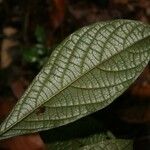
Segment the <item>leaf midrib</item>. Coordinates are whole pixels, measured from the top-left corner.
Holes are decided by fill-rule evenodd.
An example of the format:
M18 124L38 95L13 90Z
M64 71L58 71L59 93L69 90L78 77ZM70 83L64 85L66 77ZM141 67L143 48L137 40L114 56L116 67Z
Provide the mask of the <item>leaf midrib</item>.
M42 105L43 105L48 101L56 96L66 89L75 82L77 81L85 75L90 72L98 66L101 65L109 60L123 52L125 50L126 50L140 42L141 42L149 38L150 36L150 35L147 36L137 41L131 45L127 47L119 52L113 55L107 59L102 61L101 63L96 65L84 73L80 76L74 80L69 84L65 86L49 99L45 101L39 105L31 111L29 112L31 113L29 113L20 119L15 123L14 123L8 127L6 128L4 129L6 130L1 131L0 135L1 134L2 135L9 130L14 126L19 123L19 122L23 120L31 114L38 108Z

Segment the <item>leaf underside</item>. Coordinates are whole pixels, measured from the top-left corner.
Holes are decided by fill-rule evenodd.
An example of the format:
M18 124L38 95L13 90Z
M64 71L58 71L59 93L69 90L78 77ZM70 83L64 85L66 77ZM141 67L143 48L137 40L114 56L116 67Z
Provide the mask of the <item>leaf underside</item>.
M67 141L60 141L53 143L47 144L47 148L50 150L133 150L133 142L132 140L118 139L109 139L102 135L100 135L96 134L98 135L93 135L89 137L85 138L74 139Z
M69 123L103 108L110 104L113 100L123 93L127 89L131 83L133 83L148 63L150 56L150 27L139 22L126 20L116 20L114 21L102 22L87 26L80 29L72 34L59 45L57 46L46 64L33 81L22 97L18 102L10 114L0 126L0 139L3 139L18 135L36 132L53 128Z

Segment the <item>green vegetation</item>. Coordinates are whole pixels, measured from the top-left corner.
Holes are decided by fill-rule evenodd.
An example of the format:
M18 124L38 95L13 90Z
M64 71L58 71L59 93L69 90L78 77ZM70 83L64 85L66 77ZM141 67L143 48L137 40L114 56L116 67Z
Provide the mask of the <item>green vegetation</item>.
M71 123L81 118L104 108L110 104L128 88L137 78L149 62L150 56L150 26L137 21L123 20L113 20L115 21L99 22L82 28L72 34L56 47L47 62L18 102L4 122L0 125L0 139L4 139L18 135L27 134L50 129ZM108 138L102 138L95 142L87 143L89 144L77 140L82 146L76 147L81 149L106 149L125 149L129 150L132 142ZM43 43L45 38L42 30L39 26L36 31L37 40L38 44L30 51L39 59L42 51L34 51L36 50L40 50L39 45ZM69 148L74 147L72 143L76 145L72 140ZM57 149L63 149L62 145ZM94 137L88 137L93 140ZM99 137L100 135L95 135Z

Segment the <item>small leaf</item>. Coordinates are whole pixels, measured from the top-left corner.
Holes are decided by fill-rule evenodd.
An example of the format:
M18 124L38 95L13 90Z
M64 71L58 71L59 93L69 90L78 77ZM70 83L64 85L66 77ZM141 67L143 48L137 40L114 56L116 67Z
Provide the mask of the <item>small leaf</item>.
M38 25L36 28L35 33L35 37L36 35L37 42L42 43L44 42L46 37L45 36L45 32L44 28Z
M50 26L51 24L53 28L56 29L61 25L64 19L66 7L65 8L66 4L65 6L65 0L52 0L53 5L53 9L50 14Z
M65 141L59 141L54 143L48 144L47 143L47 148L50 150L133 150L133 142L132 140L116 139L110 139L108 138L104 135L100 135L96 134L98 135L93 135L89 137L85 138L71 139L73 140Z
M36 48L34 47L31 48L27 50L25 48L23 54L23 59L28 62L33 63L37 62L38 58L38 54Z
M98 23L84 27L72 34L59 45L55 49L47 63L33 81L20 100L6 119L1 125L0 128L1 139L23 134L45 130L64 125L101 109L108 105L116 98L120 95L135 81L149 61L150 57L150 27L139 22L126 20L116 20L114 21L110 21ZM36 113L41 107L44 108L44 112L40 113Z
M42 140L39 134L36 133L36 134L27 135L15 137L10 139L6 140L0 142L0 149L3 150L45 150L45 145Z

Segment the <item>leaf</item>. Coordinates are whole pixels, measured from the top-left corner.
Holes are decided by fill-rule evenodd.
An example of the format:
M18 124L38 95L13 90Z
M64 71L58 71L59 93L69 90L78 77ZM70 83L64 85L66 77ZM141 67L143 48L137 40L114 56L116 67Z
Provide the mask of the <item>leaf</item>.
M36 134L27 135L15 137L7 140L0 141L0 149L3 150L45 150L45 145L42 140L39 134L36 133Z
M53 28L56 29L61 25L64 19L66 7L65 4L65 0L52 0L53 8L52 12L51 10L50 13L50 26L51 24Z
M113 100L123 93L129 86L129 85L135 81L149 61L150 55L150 27L139 22L126 20L117 20L113 21L96 23L92 25L84 27L72 34L59 45L55 49L47 63L33 81L20 100L6 119L1 125L0 130L1 139L3 139L14 136L24 134L50 129L67 124L103 108L110 104Z
M136 100L144 101L148 98L150 97L150 62L149 65L148 65L140 76L140 78L138 78L137 82L134 84L130 90L132 96L133 95L134 97L138 97L138 99Z
M48 144L47 143L47 148L50 150L107 150L133 150L133 142L132 140L118 139L110 139L105 136L106 135L101 135L95 134L97 135L93 135L86 138L73 139L68 141L59 141L54 143Z
M110 150L133 150L133 145L131 141L127 140L121 140L117 139L119 140L110 140L102 141L98 143L92 145L88 145L84 147L79 149L80 150L107 150L105 149Z
M45 35L46 37L45 32L45 31L43 27L38 25L35 30L35 35L38 43L44 43L46 38Z

